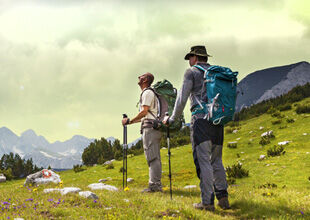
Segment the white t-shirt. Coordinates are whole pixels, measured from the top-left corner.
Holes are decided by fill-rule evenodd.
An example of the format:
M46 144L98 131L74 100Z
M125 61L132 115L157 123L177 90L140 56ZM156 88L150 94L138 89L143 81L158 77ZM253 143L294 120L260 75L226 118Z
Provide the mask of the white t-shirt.
M153 117L156 116L157 118L158 110L158 101L156 96L152 90L148 89L144 89L142 93L140 105L140 111L142 110L142 106L149 106L149 110L150 111L154 114L153 115L149 112L148 112L146 116L143 119L142 117L142 121L145 119L157 119Z

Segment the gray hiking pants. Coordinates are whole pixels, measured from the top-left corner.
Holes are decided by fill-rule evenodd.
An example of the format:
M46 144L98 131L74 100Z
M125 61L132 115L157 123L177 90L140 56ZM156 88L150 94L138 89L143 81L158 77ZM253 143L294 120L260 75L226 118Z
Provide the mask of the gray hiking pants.
M149 188L152 188L157 187L161 188L161 183L162 167L160 153L160 144L161 136L162 136L161 132L152 128L145 128L143 129L142 138L144 151L145 155L149 168Z
M223 135L223 127L217 126L212 125L206 120L199 118L193 117L191 124L191 133L193 156L198 178L200 178L200 184L202 203L206 205L209 204L214 204L214 191L218 200L224 197L228 197L226 175L222 161Z

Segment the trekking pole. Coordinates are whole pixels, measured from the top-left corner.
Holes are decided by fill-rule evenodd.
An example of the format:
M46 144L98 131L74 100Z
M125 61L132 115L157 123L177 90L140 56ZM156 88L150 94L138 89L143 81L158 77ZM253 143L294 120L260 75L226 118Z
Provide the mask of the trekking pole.
M169 170L170 187L170 197L172 201L172 182L171 178L172 180L171 167L171 161L170 157L171 159L170 144L170 136L169 125L167 125L167 140L168 150ZM168 116L169 116L168 112L166 112L165 115Z
M123 125L123 190L125 187L125 181L126 183L126 188L127 186L127 125ZM123 114L123 118L127 118L127 115L125 114ZM125 174L126 171L126 176Z

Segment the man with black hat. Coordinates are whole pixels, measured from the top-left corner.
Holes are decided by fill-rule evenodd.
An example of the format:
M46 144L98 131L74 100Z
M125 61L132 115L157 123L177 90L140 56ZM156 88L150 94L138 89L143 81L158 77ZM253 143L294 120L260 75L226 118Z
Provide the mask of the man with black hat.
M195 203L194 207L198 209L204 209L208 211L214 211L214 197L216 196L218 200L218 205L223 209L229 209L229 207L226 176L222 161L223 135L223 125L214 125L206 119L204 119L205 115L202 113L192 115L191 120L191 138L194 162L196 167L197 176L200 180L201 197L202 201L201 203ZM181 116L187 101L188 97L190 97L191 112L199 105L199 102L203 102L207 103L207 98L206 89L204 86L204 72L193 65L198 65L207 70L211 65L207 63L210 56L207 52L205 46L193 46L188 54L187 52L184 60L189 60L190 68L186 70L182 86L178 94L172 115L164 119L164 124L169 124L173 123L175 119Z
M148 188L144 189L143 192L162 192L161 178L162 172L162 167L160 153L160 149L161 131L153 129L153 123L156 118L159 109L158 102L156 96L154 92L150 87L154 80L154 76L150 73L146 73L138 77L139 82L138 83L142 91L140 98L140 112L133 119L125 118L122 120L122 124L125 125L141 122L141 130L143 146L145 155L149 168L149 184Z

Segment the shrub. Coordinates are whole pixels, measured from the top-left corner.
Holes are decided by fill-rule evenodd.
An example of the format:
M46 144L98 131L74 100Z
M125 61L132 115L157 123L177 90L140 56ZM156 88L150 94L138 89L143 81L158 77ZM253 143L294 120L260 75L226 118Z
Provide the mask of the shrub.
M281 111L285 111L293 109L292 108L291 104L284 104L286 105L282 105L277 108Z
M285 116L278 111L275 112L270 115L273 117L279 118L279 119L284 117Z
M228 185L232 185L235 184L236 180L235 178L227 178L227 181Z
M299 114L306 113L310 113L310 105L299 105L296 109L296 113Z
M271 157L273 157L283 155L285 154L284 147L282 146L278 146L274 145L274 146L269 148L267 151L267 155Z
M228 148L237 148L237 142L228 142L227 145Z
M282 122L282 120L280 119L276 120L274 120L270 122L274 125L283 123Z
M119 171L121 174L123 171L124 170L125 171L123 167L121 167Z
M74 165L73 168L73 169L75 173L84 171L85 170L87 169L85 168L83 168L82 165L76 164L78 165Z
M259 143L260 144L264 146L265 145L269 144L270 143L270 139L267 137L261 137L261 139Z
M242 169L242 164L238 162L238 163L233 165L230 167L231 166L226 167L226 172L229 180L230 177L231 178L239 178L248 177L249 175L249 171L243 168Z
M14 177L12 173L12 169L10 168L6 170L0 170L0 174L1 172L6 178L6 180L12 180Z
M109 163L111 164L108 164L106 168L107 170L110 169L114 169L114 167L113 163Z
M288 118L286 119L287 123L294 123L295 121L295 120L291 118Z
M276 110L273 106L271 107L267 110L268 115L269 114L272 114L276 112Z
M262 185L261 185L258 187L259 189L264 188L268 188L269 189L273 188L277 188L277 185L273 183L267 183Z

